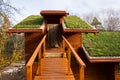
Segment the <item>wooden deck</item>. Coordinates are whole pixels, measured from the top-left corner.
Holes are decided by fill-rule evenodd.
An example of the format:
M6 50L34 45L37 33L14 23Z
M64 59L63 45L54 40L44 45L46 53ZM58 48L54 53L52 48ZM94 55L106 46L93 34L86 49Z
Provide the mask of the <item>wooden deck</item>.
M72 72L71 70L70 73L71 74L66 74L68 73L68 69L67 64L68 66L68 62L67 58L42 58L41 63L41 76L36 76L35 75L34 80L75 80L74 76Z

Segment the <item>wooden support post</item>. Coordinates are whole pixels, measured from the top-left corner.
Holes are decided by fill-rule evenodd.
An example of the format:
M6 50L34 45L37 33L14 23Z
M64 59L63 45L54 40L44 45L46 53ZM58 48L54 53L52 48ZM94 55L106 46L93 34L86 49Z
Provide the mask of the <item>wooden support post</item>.
M27 75L26 80L32 80L32 66L27 66L27 70L26 75L27 73L26 77Z
M116 63L114 68L114 72L115 80L120 80L119 68L117 67L119 67L119 63Z
M62 44L62 51L65 52L65 41L63 39Z
M44 18L45 26L43 30L43 33L46 34L47 30L47 20L45 19Z
M60 24L62 24L63 20L63 18L60 18Z
M40 48L38 55L39 62L38 63L38 67L39 71L38 69L38 75L41 75L41 57L42 59L41 54L41 50Z
M84 80L84 66L80 66L80 69L79 74L80 80Z
M68 56L68 76L70 74L70 70L71 62L71 52L69 47L68 49L68 54L67 52Z
M45 48L45 41L44 39L43 48L43 57L47 56L46 55Z

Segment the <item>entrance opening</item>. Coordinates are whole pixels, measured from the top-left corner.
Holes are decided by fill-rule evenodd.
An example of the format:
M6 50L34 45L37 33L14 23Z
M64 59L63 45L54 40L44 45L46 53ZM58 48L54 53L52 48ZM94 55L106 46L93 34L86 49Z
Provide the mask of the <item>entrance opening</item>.
M62 30L60 25L58 24L47 24L47 39L46 40L47 44L47 48L58 48L62 45L60 45L62 38L61 34L61 30Z

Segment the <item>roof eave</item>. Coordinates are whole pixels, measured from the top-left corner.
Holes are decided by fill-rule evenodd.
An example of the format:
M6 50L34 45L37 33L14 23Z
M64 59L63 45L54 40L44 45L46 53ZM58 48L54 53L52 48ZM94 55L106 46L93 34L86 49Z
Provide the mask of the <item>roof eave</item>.
M96 63L105 62L114 62L115 63L120 62L120 56L114 57L94 57L90 56L83 45L82 46L82 47L88 60L92 63Z
M42 29L24 29L26 28L22 29L19 29L15 28L17 29L13 28L12 29L8 29L7 32L8 33L26 33L37 32L35 33L40 32L42 32Z
M68 33L77 33L75 32L82 33L95 33L93 34L99 33L99 30L95 29L71 29L67 28L63 30L65 31L63 32Z
M48 15L59 15L66 16L70 14L63 10L43 10L39 13L43 16Z

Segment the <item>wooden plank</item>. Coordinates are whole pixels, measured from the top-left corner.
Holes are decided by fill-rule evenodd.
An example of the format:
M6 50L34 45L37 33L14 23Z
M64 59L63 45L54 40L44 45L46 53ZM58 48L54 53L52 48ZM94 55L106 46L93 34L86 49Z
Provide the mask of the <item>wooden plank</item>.
M37 76L36 75L35 80L75 80L73 76L46 76L48 77L44 76L41 77Z
M46 57L51 58L59 58L63 57L63 53L62 48L47 48L46 51L46 56L44 57L48 58Z
M68 60L65 58L43 58L41 61L41 71L42 69L41 74L40 76L36 76L35 75L34 80L75 80L74 76L71 70L70 69L70 73L68 76L68 65L67 67L68 63Z
M68 29L70 28L66 29L68 28L64 29L64 33L98 33L100 32L96 29Z
M40 28L36 29L31 28L33 29L24 29L26 28L23 29L19 28L21 29L17 29L11 28L13 29L8 29L8 31L6 32L11 33L29 33L33 32L38 33L42 33L42 29L38 29Z

